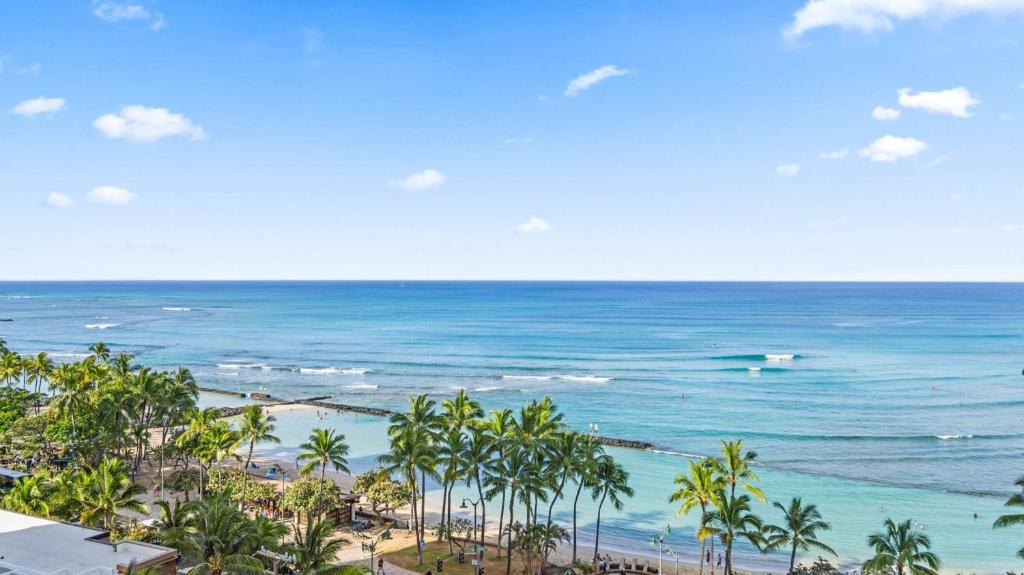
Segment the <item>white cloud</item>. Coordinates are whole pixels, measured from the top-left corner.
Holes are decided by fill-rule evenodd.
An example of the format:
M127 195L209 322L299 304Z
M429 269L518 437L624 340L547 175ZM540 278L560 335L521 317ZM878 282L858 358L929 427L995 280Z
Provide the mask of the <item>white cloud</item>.
M783 164L785 165L780 165L775 168L776 172L780 175L786 177L793 177L797 175L800 171L800 166L797 164Z
M934 92L925 91L914 93L908 88L898 90L899 100L899 105L908 108L920 109L935 114L944 114L962 118L969 118L972 114L969 109L981 103L971 95L967 88L961 86L956 88Z
M121 205L129 203L133 201L137 198L136 194L128 190L114 186L99 186L91 190L86 196L89 202L100 204L115 205Z
M583 74L577 77L570 82L564 94L569 97L574 97L580 92L584 91L603 81L613 77L629 75L633 72L628 69L624 69L614 65L608 65Z
M150 108L140 105L124 106L118 114L106 114L96 119L93 124L95 128L108 137L139 142L150 142L172 136L186 136L193 140L200 140L206 137L202 128L183 115L172 113L166 108Z
M16 74L23 75L37 75L41 72L42 66L40 62L36 62L20 68L15 71Z
M150 22L149 28L154 31L159 31L167 25L162 12L151 12L144 6L130 2L96 1L93 5L93 13L100 19L111 23L137 21L142 22Z
M50 98L41 97L33 99L27 100L21 102L11 109L11 113L27 117L34 117L41 114L45 114L52 115L66 108L66 101L62 98Z
M1007 113L1001 113L999 118L1003 121L1012 121L1015 117L1011 114Z
M551 229L551 225L541 218L533 215L528 221L515 226L516 230L523 234L532 234L545 232Z
M818 158L824 160L829 161L840 160L846 158L848 154L848 149L845 148L836 150L828 151L823 151L818 154Z
M893 162L899 159L915 156L927 148L926 143L911 137L901 137L886 135L876 140L866 147L858 151L858 154L873 161L886 162Z
M94 15L107 22L115 22L137 20L148 20L151 16L148 10L144 7L140 5L128 2L122 3L108 1L104 2L95 3L93 11Z
M796 38L813 29L833 26L868 33L878 31L891 31L894 27L894 21L904 21L923 18L947 19L972 13L1001 14L1024 11L1024 0L807 0L806 4L794 14L794 18L783 33L790 38Z
M901 110L882 106L876 106L872 112L872 116L875 120L886 121L895 121L901 116Z
M64 208L72 206L74 202L72 198L64 194L53 192L48 194L46 201L49 206L60 208Z
M411 191L427 189L439 186L445 182L447 178L443 174L436 170L432 169L427 169L420 172L413 173L403 179L393 183L397 187Z

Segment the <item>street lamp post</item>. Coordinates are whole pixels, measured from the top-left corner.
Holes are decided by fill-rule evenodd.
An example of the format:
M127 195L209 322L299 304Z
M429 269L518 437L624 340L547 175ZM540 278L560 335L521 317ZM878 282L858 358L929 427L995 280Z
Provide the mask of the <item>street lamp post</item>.
M666 525L662 532L657 534L653 535L651 542L652 546L657 546L659 555L658 575L663 575L663 553L666 551L672 552L671 548L665 545L665 539L667 535L671 533L671 529L670 525ZM678 563L677 565L677 571L678 569Z
M480 500L475 501L464 497L460 505L460 509L467 509L467 502L471 503L473 507L473 535L474 549L476 549L476 545L477 521L477 507L480 503Z

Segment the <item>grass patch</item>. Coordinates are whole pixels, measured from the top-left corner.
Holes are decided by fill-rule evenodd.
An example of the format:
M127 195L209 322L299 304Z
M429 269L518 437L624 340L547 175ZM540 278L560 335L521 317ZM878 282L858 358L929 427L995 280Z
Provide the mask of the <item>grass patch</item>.
M458 547L453 545L454 554L449 554L447 542L429 541L423 553L424 559L423 565L417 565L417 556L415 547L411 546L395 551L384 554L385 560L393 564L418 573L425 573L429 571L434 575L438 575L435 568L435 560L440 558L445 561L442 575L474 575L471 553L466 554L465 563L461 565L457 563L457 557ZM504 555L499 559L493 546L488 546L484 558L484 565L485 575L505 575L506 559ZM512 574L524 574L522 563L517 557L513 557L512 564Z

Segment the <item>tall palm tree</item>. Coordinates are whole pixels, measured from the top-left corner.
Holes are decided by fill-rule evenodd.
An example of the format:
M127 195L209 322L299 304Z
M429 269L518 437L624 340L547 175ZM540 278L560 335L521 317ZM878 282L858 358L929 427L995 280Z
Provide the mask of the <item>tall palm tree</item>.
M717 535L725 550L725 575L733 575L732 555L734 544L740 538L748 540L756 546L760 547L762 543L761 530L762 523L760 518L751 512L750 503L750 496L743 494L737 497L721 490L713 500L714 508L707 513L708 526L701 530L703 536Z
M599 544L601 513L606 499L610 501L616 510L620 510L625 506L621 496L632 497L635 491L628 484L629 475L622 466L616 463L611 456L603 455L598 460L594 484L591 490L593 499L600 500L598 507L595 537L595 543L593 561L597 563Z
M442 404L446 424L458 430L462 430L473 422L474 420L483 416L483 412L480 406L479 402L470 399L468 395L464 389L460 389L452 400L445 400Z
M147 512L146 506L137 497L145 492L143 487L134 483L125 471L123 462L118 459L104 459L96 469L84 472L82 485L77 496L82 506L81 523L88 525L100 525L105 529L110 529L119 511L125 509L143 513Z
M435 411L436 402L432 400L425 394L414 396L409 395L409 410L405 413L396 414L391 417L388 432L390 438L409 431L420 437L416 440L426 449L432 451L436 436L443 424L442 420ZM425 517L425 506L426 476L435 474L436 457L431 457L420 460L430 465L417 468L420 475L420 508L419 513L421 518ZM418 540L425 540L425 523L420 521Z
M48 382L54 371L55 366L53 361L46 352L40 352L29 360L30 372L29 381L34 387L34 391L36 395L36 413L38 414L40 410L39 398L41 390L41 383Z
M1024 525L1024 513L1014 513L1000 516L993 524L993 528L1002 528L1019 525ZM1022 490L1009 498L1004 505L1010 507L1024 507L1024 476L1021 476L1014 484ZM1017 553L1018 557L1024 559L1024 546Z
M76 413L82 410L88 403L88 391L84 377L80 368L75 364L62 364L54 373L51 379L51 383L58 393L52 403L52 407L56 412L69 417L71 425L71 433L70 452L74 454L77 441L77 432Z
M349 473L346 456L349 448L343 434L336 434L334 429L328 429L314 428L307 442L299 446L302 451L296 459L297 463L306 462L300 469L301 475L307 476L319 466L320 470L318 491L316 501L316 508L319 516L323 488L327 466L330 465L337 472Z
M8 388L12 387L13 382L17 381L20 377L22 373L22 358L15 353L9 352L3 355L0 359L0 380L4 381Z
M505 454L499 465L498 473L503 476L508 485L509 493L508 503L509 519L506 533L507 537L506 570L506 575L511 575L512 541L512 526L514 522L514 506L517 490L520 486L521 479L530 473L530 463L525 449L518 445L509 445L506 450Z
M447 524L444 518L448 518L447 523L451 524L451 495L456 483L463 477L463 459L466 448L465 436L462 431L453 426L438 437L437 452L437 464L445 470L441 476L443 490L442 494L441 525ZM447 538L451 547L451 534L449 533Z
M689 475L683 474L677 475L674 481L678 487L669 497L669 502L681 504L676 516L685 515L699 507L701 515L700 526L696 531L697 537L700 542L700 561L699 574L703 575L705 560L705 548L707 537L701 535L701 529L707 526L708 507L712 505L717 494L724 489L724 480L717 474L714 462L708 458L700 461L689 461Z
M272 415L265 414L261 405L253 404L244 408L239 432L243 441L248 443L248 451L246 456L242 481L242 491L240 499L240 506L244 506L249 470L255 444L261 442L280 443L280 439L272 433L276 430L275 424L276 418Z
M753 451L743 451L742 440L728 441L722 439L722 458L718 460L719 470L728 484L730 497L734 497L737 484L764 504L766 500L763 491L754 484L758 479L757 475L750 467L757 457L757 453Z
M774 506L783 512L785 521L783 525L765 525L762 530L766 538L762 551L769 552L789 547L790 553L789 573L793 572L795 566L797 550L808 551L812 548L826 552L836 556L836 552L817 538L817 532L830 530L830 526L827 522L823 521L820 513L814 504L803 505L801 498L793 498L788 507L778 502L773 502Z
M99 341L91 345L90 345L88 349L91 353L91 357L100 362L106 363L109 359L111 351L108 345L101 341Z
M552 444L550 464L557 477L557 486L552 496L547 515L546 526L550 528L552 520L553 508L555 504L561 497L567 479L572 475L580 454L582 436L578 433L571 431L563 431L556 435Z
M351 566L344 566L335 564L337 554L348 541L341 537L333 537L334 527L327 521L319 521L312 523L312 513L308 513L307 518L311 527L302 535L296 532L292 549L296 559L294 564L296 572L302 575L348 575L361 572L361 569L355 569Z
M483 476L487 472L493 453L493 445L490 435L478 426L473 426L468 433L468 440L463 455L462 467L466 487L471 487L471 483L475 481L477 488L478 497L481 508L481 519L479 537L479 544L482 549L485 544L486 522L486 498L483 491Z
M490 417L480 425L486 432L492 447L496 451L497 458L489 462L485 467L487 474L484 484L488 485L487 499L490 500L500 492L502 497L499 509L499 530L497 544L497 554L500 559L502 546L501 538L504 521L505 501L508 482L503 474L499 473L499 464L504 458L504 454L509 441L513 417L510 409L506 408L501 410L491 410Z
M596 479L598 461L604 454L603 447L593 435L586 435L581 438L579 456L573 469L573 478L577 485L577 489L573 504L572 553L572 562L577 561L577 527L578 503L583 489L592 487Z
M200 462L200 499L205 496L202 479L204 469L210 469L215 463L219 467L223 460L230 457L236 460L241 460L234 452L241 440L240 435L235 431L224 421L215 421L198 439L194 452Z
M417 470L433 465L433 451L425 435L417 432L414 428L408 427L399 431L397 435L392 435L389 452L380 456L379 461L391 473L398 473L407 487L411 490L411 502L409 527L414 533L417 539L417 554L418 564L422 565L423 557L420 543L420 519L417 510L417 499L418 495L417 480Z
M16 480L11 488L4 496L2 500L3 508L20 513L43 517L50 516L50 507L47 501L46 485L42 476L26 476Z
M930 549L930 540L928 536L913 529L909 519L896 524L892 519L887 518L884 523L884 531L870 535L867 540L868 546L874 550L875 555L864 563L862 569L865 573L903 575L908 572L912 575L936 575L940 564L938 557Z

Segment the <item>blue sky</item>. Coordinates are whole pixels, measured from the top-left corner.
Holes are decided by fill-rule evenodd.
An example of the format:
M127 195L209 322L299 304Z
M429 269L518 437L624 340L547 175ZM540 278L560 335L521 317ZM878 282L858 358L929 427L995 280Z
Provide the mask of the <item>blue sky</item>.
M760 2L308 2L6 1L0 7L0 280L37 279L742 279L809 280L1024 280L1024 0L807 0Z

